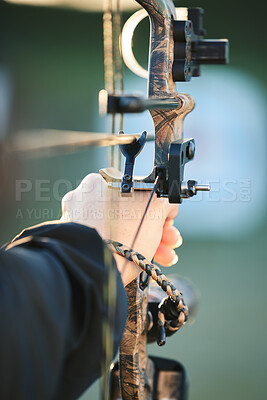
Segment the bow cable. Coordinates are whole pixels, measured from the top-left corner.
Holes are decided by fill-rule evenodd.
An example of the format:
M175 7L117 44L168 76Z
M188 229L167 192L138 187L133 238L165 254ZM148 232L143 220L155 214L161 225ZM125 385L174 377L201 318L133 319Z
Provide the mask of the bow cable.
M105 90L110 93L123 93L123 88L122 59L120 48L121 25L120 8L120 0L104 0L103 29L104 53L105 83ZM111 267L108 275L108 279L103 288L105 303L107 306L107 317L103 322L103 351L104 351L102 363L101 396L102 400L109 400L109 379L108 362L112 357L114 351L112 334L114 327L114 323L115 317L114 313L116 306L116 275ZM159 173L156 178L150 195L140 222L132 242L131 248L133 249L141 230L145 218L154 195L159 185L161 173ZM112 265L112 260L107 246L104 250L104 257L106 265ZM112 133L114 136L117 123L115 114L112 114ZM114 147L111 150L111 166L115 165L115 158ZM123 115L120 113L119 130L123 129ZM118 148L118 169L120 169L120 151ZM112 238L112 227L110 223L111 236Z
M105 90L111 94L123 92L123 75L122 58L120 48L121 25L120 4L120 0L104 0L103 25L103 35L104 57L104 68ZM111 132L113 136L118 131L123 130L123 116L121 113L117 122L116 114L112 114ZM111 148L111 166L115 167L115 153L114 148ZM121 159L120 152L118 149L117 166L120 170Z
M106 92L114 94L117 90L122 94L123 87L122 64L120 49L121 17L120 19L120 0L104 0L103 19L103 35L104 57L104 66L105 88ZM114 352L113 334L114 328L116 303L117 299L117 270L111 266L113 259L109 249L104 245L104 261L105 265L110 266L107 279L103 285L103 293L106 310L106 314L102 324L103 355L101 362L101 400L109 400L109 363L112 359ZM112 114L111 134L115 135L117 123L116 118L116 114ZM111 145L111 166L115 167L115 156L114 147ZM123 130L123 118L121 113L119 124L119 130ZM120 151L118 148L118 169L120 169ZM112 238L112 227L109 222L110 236Z
M123 68L121 48L121 21L120 4L120 0L116 0L116 4L114 13L113 18L113 35L114 57L114 91L115 91L121 94L123 93ZM122 131L123 129L123 115L122 112L119 116L119 121L118 123L119 129L117 130ZM121 170L121 154L120 149L117 149L118 153L118 169Z
M109 92L114 93L116 92L123 93L123 88L122 58L120 48L121 23L120 10L120 0L104 0L103 27L104 56L105 80L105 89ZM108 363L112 356L114 351L112 334L114 327L114 311L116 307L116 275L111 267L108 274L108 278L103 287L105 303L107 307L107 317L103 321L102 335L103 345L103 354L101 366L102 373L101 386L101 396L102 400L109 400L109 378ZM138 237L151 202L156 191L159 183L160 176L158 175L155 181L154 186L137 230L132 243L132 249ZM105 246L104 253L104 260L107 266L112 264L111 254L109 249ZM116 123L116 116L112 113L112 134L115 135ZM114 166L115 160L114 147L111 150L111 166ZM123 129L123 115L120 113L119 130ZM120 150L118 150L118 169L120 169ZM115 3L115 11L114 8L114 1ZM110 236L112 238L112 231Z
M153 188L146 206L145 210L143 214L139 225L133 240L132 243L131 248L133 249L139 234L144 221L146 215L152 200L155 193L158 187L161 175L161 173L160 171L155 180Z
M111 276L113 268L109 268L107 280L104 281L103 286L103 295L106 312L102 322L102 341L103 353L101 359L101 369L100 392L101 400L108 400L109 390L109 373L108 368L110 360L113 354L113 343L111 335L111 309L114 305L112 300L109 295L111 283L114 278ZM103 36L104 58L104 70L105 90L110 93L114 93L114 81L113 58L113 38L112 11L113 9L112 4L112 0L104 0L103 9ZM107 251L106 247L104 247L104 264L111 267L112 261ZM115 130L115 117L113 113L112 118L112 122L111 133L114 134ZM111 148L111 166L114 166L114 150Z
M161 173L160 171L155 180L154 185L145 209L138 227L131 245L131 249L134 249L134 247L140 232L146 215L148 211L150 205L154 195L158 187L161 175ZM127 263L127 258L125 261L124 267L125 267Z

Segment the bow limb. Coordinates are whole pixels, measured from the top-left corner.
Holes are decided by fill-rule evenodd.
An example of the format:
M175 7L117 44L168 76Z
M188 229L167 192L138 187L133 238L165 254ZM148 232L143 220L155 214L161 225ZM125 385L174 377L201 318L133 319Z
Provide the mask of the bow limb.
M170 143L183 137L183 121L185 116L194 109L194 99L190 95L184 94L177 94L175 90L175 84L172 77L172 68L174 60L173 20L176 19L174 3L170 0L137 0L139 4L145 8L149 15L151 31L150 40L150 50L148 74L148 96L154 98L173 97L177 97L182 100L177 108L173 110L152 110L150 111L155 127L155 167L160 168L167 168L168 164L168 156Z
M176 96L182 100L181 106L173 110L150 110L155 126L155 168L148 178L143 179L154 183L156 176L156 167L168 168L168 155L170 143L182 137L183 125L183 119L194 107L194 100L189 95L178 96L175 92L175 85L172 79L173 49L172 22L175 17L175 9L171 0L155 0L149 1L137 0L139 4L143 6L149 14L151 30L150 41L149 73L148 88L148 97L152 98ZM148 357L146 348L147 340L147 288L144 292L140 288L139 278L129 284L126 289L128 298L128 318L120 349L120 381L122 400L152 400L154 387L153 380L153 363Z
M152 373L153 367L152 362L149 361L146 348L147 342L146 332L147 318L147 289L143 292L139 286L139 278L129 284L126 288L128 299L128 318L120 349L120 372L121 394L123 400L131 400L152 399L152 382L148 380L154 375Z

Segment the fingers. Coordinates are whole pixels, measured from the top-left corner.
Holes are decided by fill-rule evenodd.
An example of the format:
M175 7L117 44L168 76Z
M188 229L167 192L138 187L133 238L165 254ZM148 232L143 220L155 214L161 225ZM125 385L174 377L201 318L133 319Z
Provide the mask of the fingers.
M182 237L178 229L175 227L169 224L169 221L166 225L166 222L163 229L162 239L161 237L161 243L162 243L169 247L173 249L181 246L183 242Z
M174 222L174 219L167 218L165 222L164 226L173 226Z
M178 257L174 250L167 246L162 243L161 243L158 248L156 252L153 260L163 266L168 267L173 265L177 263L178 261Z
M173 226L173 219L166 220L163 230L163 232L160 244L156 252L154 257L154 261L166 267L174 265L178 262L178 257L175 251L173 250L181 245L183 241L180 233L177 228Z

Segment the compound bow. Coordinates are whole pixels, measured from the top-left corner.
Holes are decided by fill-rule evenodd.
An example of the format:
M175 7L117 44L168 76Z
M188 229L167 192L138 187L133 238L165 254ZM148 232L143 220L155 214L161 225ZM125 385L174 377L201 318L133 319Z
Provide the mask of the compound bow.
M100 108L113 115L113 132L115 128L115 115L149 110L155 126L155 147L154 168L150 175L145 177L134 177L133 172L135 159L143 147L147 138L146 131L141 135L119 135L111 137L86 133L60 132L51 131L49 140L36 135L37 141L33 141L33 136L23 136L11 145L11 150L31 152L92 145L112 145L119 144L122 152L126 159L124 173L112 167L99 171L111 187L120 187L122 195L131 195L132 190L149 190L156 193L158 197L168 197L170 203L182 203L183 199L193 197L199 190L209 190L208 185L200 185L194 180L184 181L184 165L194 158L195 144L193 139L183 139L183 121L185 116L194 109L194 101L191 95L176 93L175 82L190 80L192 76L200 76L200 64L224 64L228 60L228 40L205 40L202 22L203 10L199 8L175 8L172 0L135 0L143 7L125 27L122 39L123 51L131 41L131 36L138 21L148 14L150 22L150 41L148 73L139 67L130 51L130 59L125 57L125 62L129 67L148 79L148 97L122 95L121 62L117 60L114 65L111 61L114 54L119 56L119 0L116 0L116 10L114 14L111 10L112 0L106 0L107 10L104 16L105 23L104 36L107 42L105 54L106 76L106 90L100 92ZM144 400L170 398L184 400L186 395L184 371L180 364L148 357L146 349L148 331L158 324L158 344L164 344L162 326L148 311L147 289L148 279L142 275L126 287L129 308L128 319L120 348L119 367L114 367L111 373L110 390L103 392L103 399ZM165 314L166 321L163 327L167 332L178 330L180 325L176 323L179 315L172 310L172 302L167 299L159 306L160 313ZM115 50L110 46L114 32L111 23L114 22L116 35ZM117 79L120 93L116 92L114 83Z
M148 75L138 66L130 50L130 62L125 56L125 62L131 68L148 78L148 97L129 96L113 91L101 91L100 96L100 107L113 115L149 110L155 126L155 154L153 171L146 177L134 177L133 172L135 158L142 149L146 140L145 131L135 143L120 146L126 159L123 173L113 167L101 170L101 174L112 187L121 187L121 195L130 195L133 190L155 190L158 197L168 197L170 203L182 203L182 199L191 197L201 190L209 190L208 185L199 185L195 180L183 181L185 164L194 158L195 144L193 139L183 139L183 121L185 116L194 109L194 100L190 95L175 93L175 82L190 80L192 76L200 76L200 64L222 64L227 62L228 54L228 40L203 40L204 30L202 24L203 9L197 8L175 8L172 0L135 0L145 9L136 13L136 17L126 24L122 41L123 46L131 41L130 33L133 33L136 25L147 13L150 21L150 42ZM126 287L129 309L128 319L120 348L119 365L112 370L109 399L121 398L125 400L136 399L185 399L186 393L183 367L176 363L169 363L148 357L146 349L148 331L155 321L149 323L148 312L147 288L142 277L137 279Z

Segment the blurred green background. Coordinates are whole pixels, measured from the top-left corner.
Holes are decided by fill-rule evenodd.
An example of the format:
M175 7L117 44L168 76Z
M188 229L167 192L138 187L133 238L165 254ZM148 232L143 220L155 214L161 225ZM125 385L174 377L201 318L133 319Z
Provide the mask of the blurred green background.
M265 308L267 297L267 271L266 267L267 229L266 213L263 212L257 226L232 240L207 237L196 238L189 234L184 237L184 244L179 250L179 263L172 271L188 277L196 284L202 294L195 323L169 339L165 348L149 347L150 353L177 359L185 365L189 376L191 400L251 400L262 400L267 398L266 374L267 370L267 350L266 341L267 317ZM105 121L98 118L97 96L100 89L104 87L103 73L102 15L68 10L10 5L0 2L0 68L5 68L11 80L13 97L10 130L11 134L20 129L51 128L96 131L102 131L105 127ZM2 192L0 242L8 241L23 228L50 219L57 219L60 215L60 198L87 174L109 164L109 152L104 149L90 149L79 153L25 160L7 157L5 175L9 168L9 195ZM205 8L205 25L209 37L228 37L231 43L231 66L256 78L265 93L267 82L266 57L266 7L263 2L227 1L222 2L204 1L179 3L180 6L199 6ZM20 200L15 198L15 182L22 179L33 182L32 190L24 194ZM147 51L140 33L135 42L137 56L145 64ZM83 396L83 399L98 399L98 383ZM38 179L44 189L42 199L36 199ZM259 170L258 178L264 187L265 171ZM257 150L251 147L251 155L257 165ZM252 184L252 195L258 197L262 193L254 193ZM183 231L179 224L179 217L176 225ZM253 98L248 98L248 102L253 102ZM126 19L130 14L122 16Z

